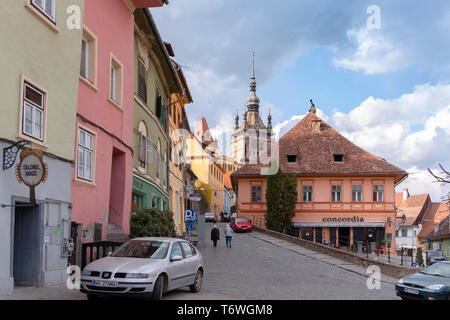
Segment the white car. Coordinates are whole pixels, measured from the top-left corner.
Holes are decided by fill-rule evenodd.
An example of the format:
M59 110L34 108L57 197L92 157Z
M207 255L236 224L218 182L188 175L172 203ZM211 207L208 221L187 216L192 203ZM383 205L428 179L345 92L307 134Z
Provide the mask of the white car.
M212 222L216 223L216 217L214 213L210 212L205 212L205 222Z
M111 296L132 296L149 298L160 300L163 293L182 287L189 287L191 292L197 292L201 290L204 271L202 254L190 243L182 239L172 238L162 238L152 237L150 238L139 238L133 239L123 244L111 255L88 264L82 271L80 291L86 294L88 299Z

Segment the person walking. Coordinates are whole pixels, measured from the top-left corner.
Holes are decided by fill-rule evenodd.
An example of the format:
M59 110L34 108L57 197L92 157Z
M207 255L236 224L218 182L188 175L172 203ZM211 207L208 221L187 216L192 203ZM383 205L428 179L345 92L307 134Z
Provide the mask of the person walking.
M233 231L230 226L231 225L227 224L224 233L225 231L226 243L227 247L231 248L232 236Z
M218 246L217 245L217 241L220 240L220 233L219 228L218 230L216 223L211 231L211 239L213 242L214 247Z

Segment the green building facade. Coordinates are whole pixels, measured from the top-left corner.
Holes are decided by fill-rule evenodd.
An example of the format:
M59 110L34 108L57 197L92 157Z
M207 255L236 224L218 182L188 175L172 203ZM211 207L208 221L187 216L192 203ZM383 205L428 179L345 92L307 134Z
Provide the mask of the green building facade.
M135 11L135 88L134 111L134 143L132 211L134 215L139 210L145 208L155 208L159 210L169 210L169 177L168 173L170 160L168 118L168 108L171 94L182 90L165 44L161 39L149 10L140 9Z

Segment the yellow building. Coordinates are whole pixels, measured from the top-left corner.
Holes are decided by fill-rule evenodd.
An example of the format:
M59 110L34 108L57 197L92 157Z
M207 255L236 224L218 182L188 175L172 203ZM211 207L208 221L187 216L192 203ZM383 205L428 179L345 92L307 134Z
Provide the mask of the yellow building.
M191 164L191 169L197 177L196 188L202 193L207 195L207 203L209 210L219 217L224 207L224 171L219 162L217 151L217 143L212 137L205 119L201 118L200 122L194 134L189 135L186 145L186 161Z
M185 165L182 159L184 155L182 145L183 139L183 135L190 132L190 127L186 115L184 105L194 102L191 95L181 68L176 62L172 60L173 64L183 88L183 93L172 94L170 98L169 119L170 141L169 187L170 205L170 209L174 214L174 220L177 234L181 234L185 231L184 216L186 197L184 188L185 170ZM173 57L173 51L171 45L166 43L169 54Z

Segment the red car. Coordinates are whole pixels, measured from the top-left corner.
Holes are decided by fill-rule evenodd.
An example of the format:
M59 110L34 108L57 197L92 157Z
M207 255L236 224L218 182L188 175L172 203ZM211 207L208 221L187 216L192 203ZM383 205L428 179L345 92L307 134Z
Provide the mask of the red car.
M235 217L231 219L230 226L235 232L240 232L238 231L247 232L251 232L252 230L252 224L250 220L246 218L243 218Z

